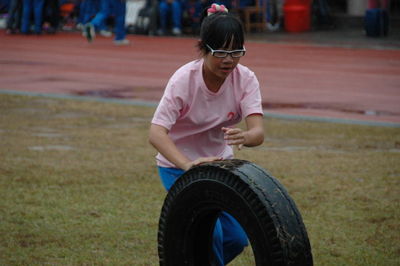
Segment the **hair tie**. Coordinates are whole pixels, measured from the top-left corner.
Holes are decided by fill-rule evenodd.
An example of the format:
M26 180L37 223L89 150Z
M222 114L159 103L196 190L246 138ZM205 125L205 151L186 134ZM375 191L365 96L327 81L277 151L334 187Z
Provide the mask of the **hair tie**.
M207 15L209 16L216 13L220 12L224 12L228 13L228 9L223 5L219 5L214 3L215 4L212 4L210 8L207 9Z

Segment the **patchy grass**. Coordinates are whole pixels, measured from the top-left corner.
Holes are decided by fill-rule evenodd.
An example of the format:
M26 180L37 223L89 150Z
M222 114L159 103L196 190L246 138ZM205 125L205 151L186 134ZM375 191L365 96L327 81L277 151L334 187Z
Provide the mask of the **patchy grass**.
M0 265L157 265L157 227L159 214L165 194L157 175L154 158L155 152L147 142L147 131L154 108L44 98L0 95ZM236 152L237 158L250 160L267 169L285 185L301 212L309 234L316 265L400 265L400 129L390 128L266 119L266 143L259 147ZM251 252L247 252L231 265L252 265Z

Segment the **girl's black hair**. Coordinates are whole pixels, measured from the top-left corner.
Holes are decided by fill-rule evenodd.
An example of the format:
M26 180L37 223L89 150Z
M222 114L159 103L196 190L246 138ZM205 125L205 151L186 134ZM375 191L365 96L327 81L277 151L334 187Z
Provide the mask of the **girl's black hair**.
M230 13L224 12L218 12L207 16L207 7L203 12L203 18L201 23L200 36L200 41L198 45L199 50L204 54L208 53L210 51L207 47L206 44L215 50L223 48L228 48L233 39L232 49L242 49L244 45L244 29L242 24L240 20L234 15Z

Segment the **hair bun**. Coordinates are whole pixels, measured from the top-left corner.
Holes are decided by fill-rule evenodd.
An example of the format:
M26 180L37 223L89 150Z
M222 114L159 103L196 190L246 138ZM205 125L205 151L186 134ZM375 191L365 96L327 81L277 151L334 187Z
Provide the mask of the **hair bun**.
M224 12L228 13L228 9L223 5L219 5L215 3L213 3L210 8L207 9L207 15L209 16L216 13L220 12Z

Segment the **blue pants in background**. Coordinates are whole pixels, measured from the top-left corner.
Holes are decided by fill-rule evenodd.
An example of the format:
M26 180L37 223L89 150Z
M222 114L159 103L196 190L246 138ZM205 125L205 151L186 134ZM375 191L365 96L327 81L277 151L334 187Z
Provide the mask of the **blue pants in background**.
M125 39L126 33L125 25L126 7L126 1L122 0L101 0L100 5L100 11L96 15L91 21L90 23L98 30L104 29L105 25L105 20L113 13L115 20L115 26L114 30L115 34L115 40L121 40Z
M44 0L23 0L23 6L21 28L21 32L25 34L29 33L30 28L31 16L33 10L34 24L34 32L39 35L42 31L43 14Z
M21 27L21 23L22 5L22 0L11 0L9 4L8 11L8 15L7 24L6 28L14 32L18 30L19 31Z
M98 13L99 9L99 2L96 0L83 0L85 1L81 1L79 15L78 19L78 23L85 24L89 22L93 16L94 16Z
M246 233L241 226L232 216L225 212L222 212L218 218L215 227L213 235L213 250L216 257L216 261L217 265L222 266L227 264L231 261L243 251L244 247L248 246L248 242ZM183 170L175 168L158 167L159 174L163 185L166 189L168 191L174 183L184 172Z
M168 24L169 18L170 15L172 19L172 24L173 28L181 29L182 27L181 23L182 17L182 8L181 4L178 0L174 0L170 5L166 0L162 0L159 4L160 23L161 29L165 32L166 32Z

